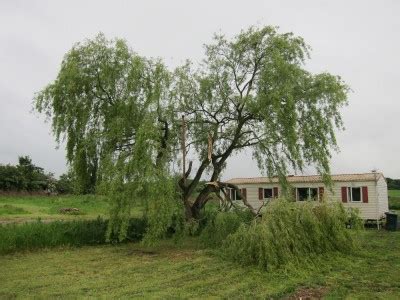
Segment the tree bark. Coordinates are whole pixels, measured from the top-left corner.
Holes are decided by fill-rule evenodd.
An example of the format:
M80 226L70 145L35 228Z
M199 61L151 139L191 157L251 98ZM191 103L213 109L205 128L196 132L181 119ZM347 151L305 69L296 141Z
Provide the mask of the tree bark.
M169 125L167 121L159 117L158 120L162 125L161 131L164 133L160 134L160 149L157 155L156 160L156 165L157 167L161 165L162 161L163 158L167 149L167 145L169 138Z
M227 149L221 154L217 155L211 154L211 162L213 166L213 172L209 181L212 182L217 182L226 161L232 153L237 147L240 137L242 129L244 125L249 119L248 117L242 117L240 109L239 116L237 126L235 130L234 137L231 143ZM212 193L217 191L216 187L206 185L201 191L197 197L195 201L191 206L192 218L199 218L201 210L210 199L209 195ZM181 185L183 192L184 202L186 206L188 198L192 193L194 189L197 185L205 169L208 165L210 161L207 157L203 161L197 172L195 177L191 183L187 188L185 186Z

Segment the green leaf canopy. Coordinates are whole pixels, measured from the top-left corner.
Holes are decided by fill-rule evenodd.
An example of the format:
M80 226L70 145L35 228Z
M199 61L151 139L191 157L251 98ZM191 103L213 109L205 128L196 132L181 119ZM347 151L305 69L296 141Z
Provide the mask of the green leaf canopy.
M123 40L108 40L101 34L94 39L74 46L65 56L56 80L35 96L36 109L52 118L53 130L57 140L66 139L67 157L79 179L82 192L92 192L96 186L111 195L114 204L112 214L117 225L110 231L123 232L134 199L148 199L146 206L153 212L154 235L159 235L171 224L172 216L182 209L188 218L196 218L213 193L220 192L214 185L199 185L200 180L218 181L229 157L240 151L250 149L260 168L270 176L279 176L283 182L289 169L300 170L311 164L328 180L330 151L338 149L334 131L343 129L340 108L347 103L348 86L338 77L327 73L313 74L305 69L305 62L309 55L309 48L302 38L289 33L280 34L275 27L250 28L231 39L216 34L213 43L205 47L205 60L196 68L190 61L171 71L160 61L139 56L131 50ZM178 154L182 115L186 118L187 128L186 148L198 161L193 170L191 163L186 175L192 180L178 180L182 201L178 201L171 167L179 163Z

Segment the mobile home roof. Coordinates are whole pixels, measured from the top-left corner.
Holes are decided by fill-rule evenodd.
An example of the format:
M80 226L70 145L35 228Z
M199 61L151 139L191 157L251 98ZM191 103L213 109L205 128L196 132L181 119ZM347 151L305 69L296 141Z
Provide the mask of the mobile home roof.
M345 182L376 181L382 176L383 178L383 173L364 173L360 174L343 174L331 175L331 180L335 182ZM227 181L228 183L237 184L246 184L269 183L278 183L279 179L276 177L254 177L250 178L233 178ZM300 183L319 182L323 182L322 176L318 175L304 176L292 176L286 176L288 183Z

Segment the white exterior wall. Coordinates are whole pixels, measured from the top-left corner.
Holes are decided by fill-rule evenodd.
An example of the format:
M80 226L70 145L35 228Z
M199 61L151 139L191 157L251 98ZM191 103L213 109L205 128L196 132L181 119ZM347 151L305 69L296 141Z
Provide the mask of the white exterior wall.
M280 185L278 184L270 184L272 185L266 184L238 184L236 185L240 188L246 188L247 201L255 208L257 209L264 203L258 199L258 187L267 188L279 187L280 190ZM238 202L243 202L240 200L238 200Z
M366 181L364 182L335 182L333 188L334 195L328 192L327 197L328 201L331 199L335 201L342 202L341 191L341 187L345 186L348 187L361 187L366 186L368 189L368 203L358 202L351 202L349 198L347 203L343 203L344 207L355 208L359 210L361 218L366 219L380 219L379 209L379 205L376 190L376 181Z
M381 176L378 180L376 184L377 196L379 205L378 206L380 215L384 216L385 212L389 212L388 196L388 192L387 183L383 176Z
M291 185L296 188L307 187L315 188L324 187L324 197L329 201L335 201L342 202L341 189L343 187L359 187L368 186L368 203L358 202L351 202L349 198L347 203L343 203L344 207L350 207L359 209L361 217L364 219L378 219L384 215L384 212L388 211L388 201L386 181L381 175L380 178L377 182L373 181L347 182L333 182L332 191L329 190L322 182L318 183L314 182L310 183L292 183ZM259 208L263 203L258 198L258 188L269 188L278 187L280 194L281 192L281 188L279 184L275 183L260 183L258 184L237 184L239 188L246 188L247 198L248 202L255 208Z

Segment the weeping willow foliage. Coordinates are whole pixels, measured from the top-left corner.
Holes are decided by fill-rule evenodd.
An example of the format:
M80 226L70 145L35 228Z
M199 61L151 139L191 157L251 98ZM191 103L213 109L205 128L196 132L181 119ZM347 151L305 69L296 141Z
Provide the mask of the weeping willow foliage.
M216 181L225 167L228 158L234 154L246 149L252 154L262 172L269 176L278 176L283 183L289 170L302 171L305 166L313 165L328 184L330 171L329 162L332 150L338 150L334 131L344 129L339 109L347 103L347 95L349 88L341 78L328 73L313 74L305 68L305 63L310 57L310 48L302 38L291 33L280 33L274 26L250 27L231 38L221 34L215 35L211 43L206 45L204 61L199 67L189 63L177 69L175 73L174 90L179 108L186 113L189 130L188 139L198 157L199 166L194 173L195 180L209 170L208 181ZM197 197L194 207L202 207L206 202L212 187L206 186ZM210 136L213 142L213 150L210 163L207 154L207 140ZM193 191L194 182L184 189L184 193L188 198ZM283 184L283 192L287 194L287 185Z
M278 200L270 204L260 220L253 221L250 225L243 223L236 232L228 236L221 248L225 257L245 265L251 264L256 265L264 269L273 269L288 264L297 264L316 255L335 252L352 253L358 246L354 237L354 232L347 228L350 217L353 222L353 231L359 229L360 222L354 211L349 214L340 203L325 202L320 204L310 202L300 203Z
M125 239L130 216L131 207L148 202L149 237L161 236L176 211L177 196L168 171L171 155L170 146L174 140L173 124L169 126L169 143L161 145L160 134L160 120L169 119L170 107L166 99L170 77L169 73L160 61L144 58L133 52L122 39L108 40L100 33L95 39L76 44L65 56L56 80L49 85L35 96L35 108L51 118L53 131L57 141L66 141L67 158L81 186L81 192L93 192L96 188L98 192L108 195L111 201L110 219L107 236L119 236L120 241Z
M288 169L301 170L312 163L328 183L329 163L332 149L337 149L335 129L343 129L340 108L347 103L348 88L341 78L327 73L313 74L304 69L305 62L309 55L309 48L302 38L290 33L279 33L275 27L268 26L259 28L251 27L231 39L217 34L211 44L205 47L205 60L196 68L190 62L171 71L160 60L143 57L132 51L123 39L108 40L101 34L94 38L77 44L65 55L56 79L34 96L35 109L51 118L53 132L58 142L65 141L68 161L73 170L81 193L99 192L109 195L112 205L108 234L124 239L131 208L139 204L146 205L149 222L148 238L153 239L163 236L171 225L180 223L181 213L189 222L199 218L204 207L216 190L212 185L201 185L199 180L209 175L207 181L218 181L229 157L245 149L250 150L262 171L271 176L278 175L283 183ZM180 149L181 115L185 115L187 130L186 148L198 160L188 172L191 180L179 181L179 194L172 178L171 165L179 164L177 153Z
M108 237L118 235L120 240L125 240L127 229L129 224L131 208L135 206L146 205L146 219L149 226L143 242L150 243L164 236L169 228L174 227L173 221L178 218L183 219L183 210L180 204L175 182L174 178L168 175L167 170L165 166L155 164L155 156L157 151L151 147L150 141L155 141L156 137L152 138L149 134L153 129L151 124L145 120L137 131L135 145L126 153L120 153L116 159L109 158L104 160L102 166L102 178L101 189L107 192L111 200L110 219L107 234Z
M253 217L249 211L245 210L236 209L228 212L217 212L211 213L206 216L206 223L203 229L201 230L200 239L203 245L213 248L220 247L226 238L237 231L239 227L243 224L250 224L253 219Z

